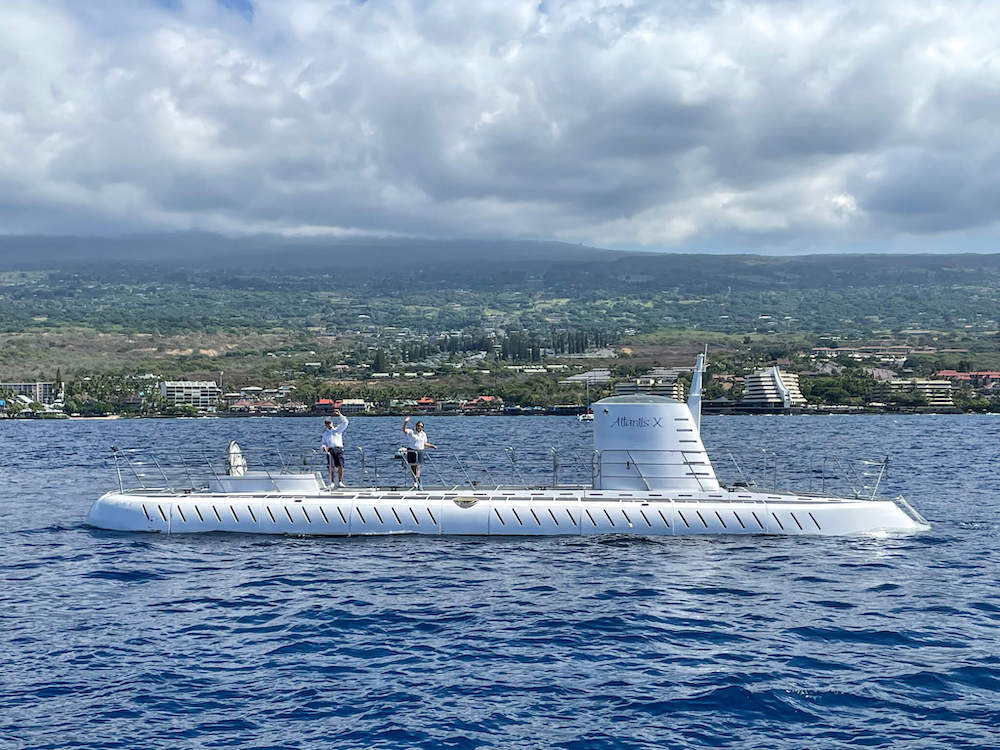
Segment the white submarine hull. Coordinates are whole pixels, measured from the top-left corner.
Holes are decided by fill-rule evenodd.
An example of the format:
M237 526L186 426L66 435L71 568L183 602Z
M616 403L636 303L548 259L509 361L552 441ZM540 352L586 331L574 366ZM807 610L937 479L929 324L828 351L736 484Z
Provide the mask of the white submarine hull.
M216 532L324 536L351 536L396 534L514 536L552 535L579 536L606 534L668 536L739 534L778 535L853 535L886 532L917 532L930 526L904 503L891 500L860 500L727 491L670 496L652 492L621 493L586 490L513 493L505 491L459 492L407 491L334 491L299 495L228 493L189 494L109 492L93 505L87 517L88 524L100 529L178 534Z

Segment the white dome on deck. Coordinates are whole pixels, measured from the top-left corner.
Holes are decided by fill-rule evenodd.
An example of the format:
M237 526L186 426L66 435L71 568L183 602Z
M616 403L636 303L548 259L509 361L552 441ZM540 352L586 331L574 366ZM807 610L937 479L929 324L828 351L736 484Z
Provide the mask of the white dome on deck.
M643 394L604 398L594 403L594 446L599 455L600 471L595 484L597 489L634 490L679 490L684 491L717 490L719 486L710 462L701 440L696 422L687 404L667 397Z

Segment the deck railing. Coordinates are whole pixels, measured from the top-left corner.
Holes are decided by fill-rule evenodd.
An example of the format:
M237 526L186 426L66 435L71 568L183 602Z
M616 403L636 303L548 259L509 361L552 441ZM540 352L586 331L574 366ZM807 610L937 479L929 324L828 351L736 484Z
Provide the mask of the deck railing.
M484 451L470 449L462 451L429 450L424 452L421 473L422 486L445 487L592 487L601 468L595 451L561 451L553 447L534 449L505 446L494 450ZM164 490L187 492L207 489L211 481L231 476L228 451L211 452L195 449L177 449L167 453L112 447L111 453L120 490ZM364 446L357 446L347 453L346 484L351 487L409 487L415 481L403 449L379 452ZM325 484L330 480L326 454L319 450L289 451L243 447L240 452L247 472L273 480L287 474L316 473Z
M421 478L423 488L589 488L621 478L637 480L647 488L666 479L685 479L707 489L703 482L711 473L705 465L677 450L677 456L654 459L647 456L632 456L630 468L619 455L602 457L598 451L577 451L546 447L503 446L488 450L425 450ZM769 451L762 451L756 468L746 458L740 463L732 455L712 467L723 488L874 499L885 482L889 460L849 462L816 453L786 461ZM226 450L210 451L181 447L168 453L112 447L112 457L120 490L166 490L184 493L208 489L211 480L225 479L231 471ZM356 488L410 488L414 479L403 450L376 449L370 446L357 446L347 451L346 485ZM317 474L323 483L329 483L326 455L319 450L280 450L252 447L241 449L248 473L274 480L286 474Z
M141 449L125 449L112 446L111 450L120 489L148 489L183 491L193 491L207 488L211 479L219 480L229 475L231 470L227 451L212 452L188 448L176 449L167 453L157 453ZM265 477L270 478L294 473L313 472L318 462L316 458L310 455L311 451L298 454L264 449L259 451L242 452L246 470L256 472Z

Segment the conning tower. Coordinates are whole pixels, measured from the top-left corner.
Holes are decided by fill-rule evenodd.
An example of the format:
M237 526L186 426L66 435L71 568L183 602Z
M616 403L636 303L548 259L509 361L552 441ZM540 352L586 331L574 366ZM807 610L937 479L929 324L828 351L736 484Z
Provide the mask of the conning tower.
M606 398L594 403L594 444L600 469L595 478L595 489L610 490L656 490L707 491L720 488L707 453L701 440L697 424L687 404L662 396L637 394Z
M594 403L594 443L599 469L595 478L595 490L627 490L712 491L720 488L709 458L700 437L700 415L702 375L704 371L704 355L699 354L688 403L657 395L641 394L606 398Z

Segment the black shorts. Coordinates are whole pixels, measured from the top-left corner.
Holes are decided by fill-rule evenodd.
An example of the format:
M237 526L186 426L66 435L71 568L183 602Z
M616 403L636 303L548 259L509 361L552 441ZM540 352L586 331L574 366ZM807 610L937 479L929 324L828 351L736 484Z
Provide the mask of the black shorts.
M423 451L413 450L407 450L406 459L409 464L414 466L422 464L422 459Z
M343 468L344 466L344 449L341 447L333 447L328 449L328 465Z

